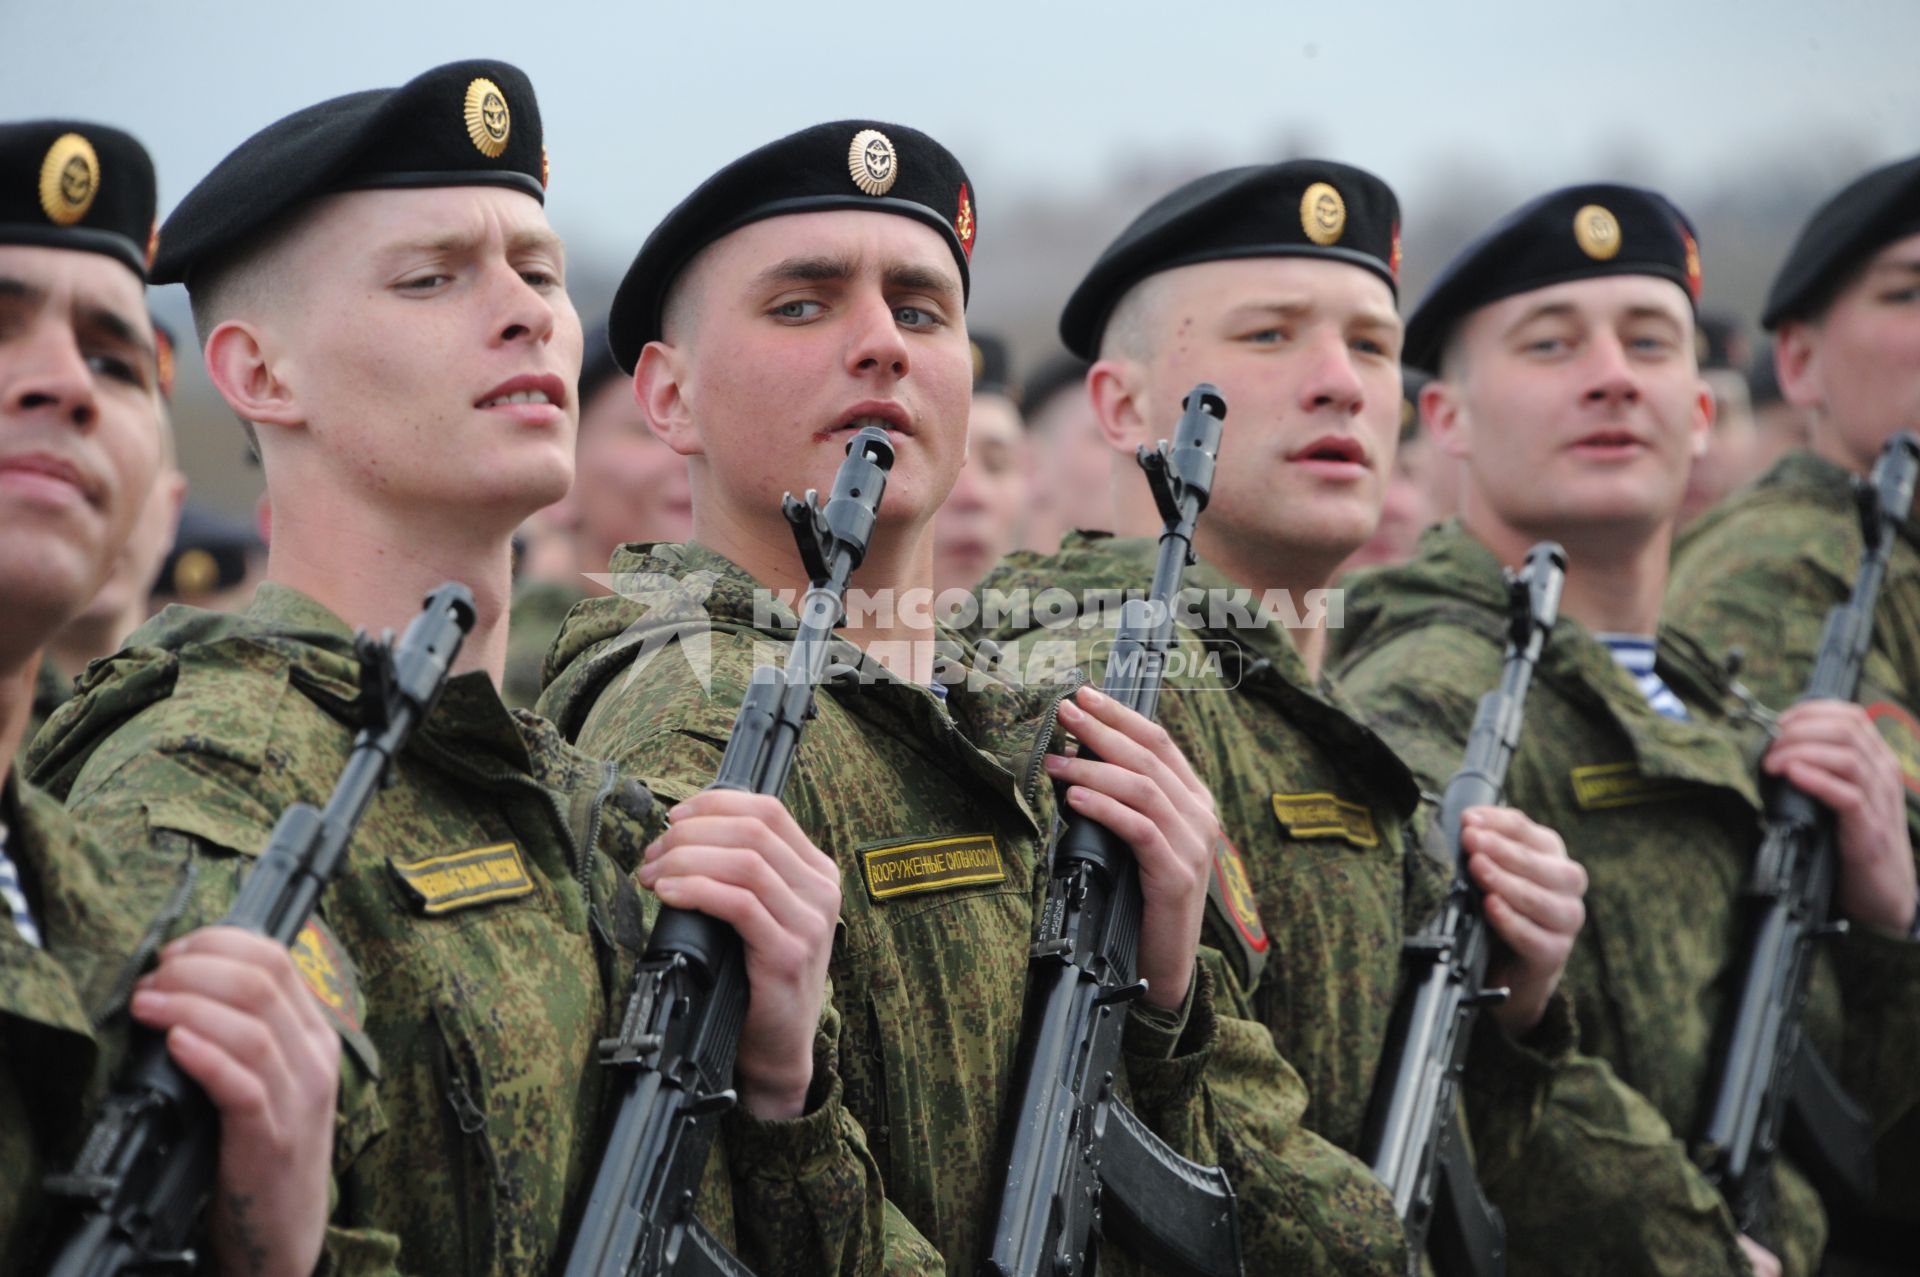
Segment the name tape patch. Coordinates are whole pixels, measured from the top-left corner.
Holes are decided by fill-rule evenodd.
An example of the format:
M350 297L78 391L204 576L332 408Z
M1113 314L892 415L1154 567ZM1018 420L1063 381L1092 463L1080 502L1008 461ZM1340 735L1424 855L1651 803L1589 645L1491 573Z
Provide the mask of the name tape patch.
M1602 810L1684 798L1691 790L1685 782L1641 775L1637 762L1627 762L1593 765L1572 768L1570 778L1576 803L1582 810Z
M1371 848L1378 846L1378 835L1370 812L1366 807L1338 798L1331 793L1317 792L1294 795L1273 794L1271 800L1273 811L1282 828L1292 837L1299 839L1340 838L1357 847Z
M989 833L896 844L865 850L862 855L868 891L876 899L1006 880L1006 871L996 840Z
M534 886L515 843L503 843L407 863L388 861L396 877L417 899L423 913L435 915L532 893Z

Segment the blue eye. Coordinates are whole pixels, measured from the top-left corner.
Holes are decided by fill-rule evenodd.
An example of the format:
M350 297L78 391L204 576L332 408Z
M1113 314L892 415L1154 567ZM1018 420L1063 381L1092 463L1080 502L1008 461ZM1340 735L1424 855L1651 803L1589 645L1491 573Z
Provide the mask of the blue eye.
M773 314L782 319L802 320L812 318L824 308L822 302L811 300L796 300L783 303L774 309Z
M895 315L899 322L909 327L926 328L934 326L940 322L937 316L930 311L923 308L912 306L896 307Z

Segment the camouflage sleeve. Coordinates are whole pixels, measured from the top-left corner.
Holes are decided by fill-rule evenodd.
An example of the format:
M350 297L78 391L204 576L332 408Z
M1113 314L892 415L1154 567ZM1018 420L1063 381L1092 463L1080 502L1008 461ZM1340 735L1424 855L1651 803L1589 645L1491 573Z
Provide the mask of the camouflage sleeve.
M1572 1057L1579 1036L1569 994L1563 987L1548 1000L1540 1022L1519 1040L1510 1036L1488 1015L1477 1018L1469 1046L1462 1091L1478 1172L1483 1179L1496 1176L1513 1161L1530 1138L1547 1104L1558 1073Z
M1920 1071L1913 1066L1920 1053L1920 943L1855 928L1835 947L1846 1018L1841 1079L1850 1093L1867 1106L1874 1119L1875 1134L1882 1134L1920 1106Z
M1737 647L1744 657L1737 677L1761 702L1776 710L1785 708L1803 693L1824 628L1826 607L1805 605L1803 601L1845 597L1835 593L1837 583L1799 559L1764 559L1715 574L1710 582L1691 589L1674 583L1665 602L1665 623L1699 641L1714 658L1724 658Z
M175 755L153 751L134 753L97 780L84 769L72 791L71 808L102 845L120 849L114 866L124 888L141 879L179 879L183 862L192 863L191 894L179 901L175 917L134 960L141 963L159 943L221 919L231 904L245 865L265 842L274 819L243 786L224 782L221 762L194 755ZM320 996L321 1008L342 1038L344 1057L336 1112L329 1197L330 1217L319 1271L344 1277L381 1277L398 1272L399 1237L360 1216L342 1190L360 1153L389 1129L378 1091L379 1057L371 1041ZM358 984L338 990L338 1000L358 1001ZM340 980L354 980L352 971L335 969ZM150 897L152 888L131 888Z
M1214 1162L1226 1170L1237 1197L1245 1268L1248 1273L1401 1277L1407 1272L1405 1233L1385 1189L1364 1163L1300 1124L1309 1100L1304 1082L1276 1049L1268 1028L1251 1018L1245 993L1217 953L1203 949L1216 1006L1215 1038L1206 1075L1204 1120Z
M832 1064L837 1055L839 1017L829 999L815 1043L814 1080L807 1113L792 1120L762 1120L736 1105L723 1121L727 1173L732 1182L737 1255L761 1276L875 1272L875 1260L884 1260L883 1272L943 1273L942 1257L885 1198L881 1177L857 1121L842 1105L841 1081Z
M1480 696L1497 685L1500 674L1499 651L1479 636L1450 627L1435 626L1366 650L1339 673L1341 687L1360 708L1365 721L1381 735L1412 771L1423 791L1438 794L1460 764Z
M1750 1277L1751 1269L1737 1245L1735 1224L1723 1201L1686 1158L1684 1149L1650 1102L1620 1082L1605 1062L1577 1055L1558 1072L1550 1103L1523 1149L1495 1174L1482 1176L1484 1189L1506 1217L1510 1269L1582 1277L1625 1272Z
M723 1163L708 1174L724 1173L733 1188L731 1205L738 1232L736 1253L759 1274L939 1270L938 1252L885 1200L883 1182L857 1119L843 1107L837 1068L839 1018L829 995L815 1047L816 1104L799 1119L761 1122L737 1108L728 1114L720 1147ZM667 807L703 789L716 773L725 740L706 733L669 730L650 733L619 751L621 761L638 774ZM801 828L818 827L804 810L792 809Z

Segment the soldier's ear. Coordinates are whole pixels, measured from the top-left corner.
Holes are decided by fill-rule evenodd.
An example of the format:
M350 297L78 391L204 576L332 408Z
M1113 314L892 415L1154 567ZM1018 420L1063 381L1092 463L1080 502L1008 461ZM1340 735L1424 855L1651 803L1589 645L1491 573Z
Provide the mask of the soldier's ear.
M1144 370L1138 363L1127 359L1100 359L1087 372L1084 392L1090 399L1101 435L1113 449L1130 455L1140 444L1150 444L1147 412L1143 402Z
M1464 460L1471 455L1470 423L1467 411L1458 390L1452 383L1436 378L1423 386L1419 394L1421 418L1445 455L1456 460Z
M1817 331L1813 325L1803 320L1789 320L1774 334L1774 349L1776 376L1783 400L1801 409L1818 407L1824 397L1821 379Z
M696 424L696 415L688 391L689 358L686 351L654 340L643 348L634 376L633 393L653 433L677 453L684 456L699 455L705 451Z
M282 376L264 333L250 322L235 319L223 322L210 333L205 344L205 367L214 386L231 409L246 422L298 428L304 424L304 411L294 387Z

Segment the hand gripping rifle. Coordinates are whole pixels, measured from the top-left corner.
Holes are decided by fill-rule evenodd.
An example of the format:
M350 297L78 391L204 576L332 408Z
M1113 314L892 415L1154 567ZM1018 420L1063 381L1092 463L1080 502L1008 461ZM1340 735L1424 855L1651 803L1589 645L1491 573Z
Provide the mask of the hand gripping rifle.
M1728 1201L1741 1232L1763 1238L1770 1225L1772 1168L1784 1133L1798 1161L1824 1193L1864 1200L1872 1194L1873 1162L1871 1123L1804 1037L1802 1023L1818 940L1845 933L1846 923L1828 917L1837 873L1834 820L1829 810L1783 778L1769 788L1763 837L1746 890L1750 939L1737 1000L1725 1028L1695 1158ZM1911 510L1920 463L1920 437L1904 431L1887 442L1869 483L1856 486L1866 551L1850 599L1830 611L1805 699L1854 699L1872 639L1875 607L1901 523Z
M186 1273L200 1260L189 1243L216 1173L220 1130L217 1112L202 1090L172 1063L162 1034L135 1026L126 1065L107 1097L71 1172L48 1177L47 1190L67 1218L51 1251L51 1277L108 1277L113 1274ZM387 782L392 761L431 712L476 613L467 587L451 581L433 590L396 645L390 631L380 642L357 634L361 703L369 716L323 809L297 802L283 812L223 921L290 945L308 921L320 894L343 866L350 840L372 799Z
M1508 636L1500 685L1480 699L1461 766L1445 787L1439 819L1453 878L1439 913L1402 947L1406 979L1390 1025L1365 1129L1364 1156L1389 1191L1409 1238L1409 1273L1416 1276L1427 1251L1441 1277L1499 1277L1506 1269L1503 1219L1481 1192L1459 1127L1458 1088L1479 1010L1506 1000L1509 990L1484 987L1495 939L1485 919L1481 890L1468 877L1461 818L1470 807L1500 804L1511 760L1518 746L1529 685L1556 620L1568 560L1559 545L1542 541L1529 551L1520 573L1507 572L1509 602Z
M616 1072L613 1121L565 1267L566 1277L627 1277L632 1274L749 1274L692 1215L693 1198L703 1175L720 1115L737 1100L730 1086L749 994L740 942L732 928L700 912L664 907L651 933L617 1037L600 1043L601 1062ZM895 453L883 429L868 425L853 436L824 507L815 491L782 500L810 580L784 671L760 666L742 701L712 788L782 796L828 660L849 577L865 557Z
M1146 991L1135 968L1143 910L1138 874L1130 848L1099 823L1070 815L1053 851L1047 899L1031 954L1023 1026L1001 1137L1010 1164L982 1271L1004 1277L1064 1277L1097 1271L1100 1234L1168 1269L1211 1276L1241 1273L1234 1193L1220 1168L1195 1165L1169 1148L1113 1097L1126 1005ZM1191 552L1193 529L1210 496L1226 404L1215 387L1203 383L1188 393L1174 443L1137 453L1165 523L1149 600L1128 599L1103 686L1106 695L1152 718L1173 633L1173 608Z

